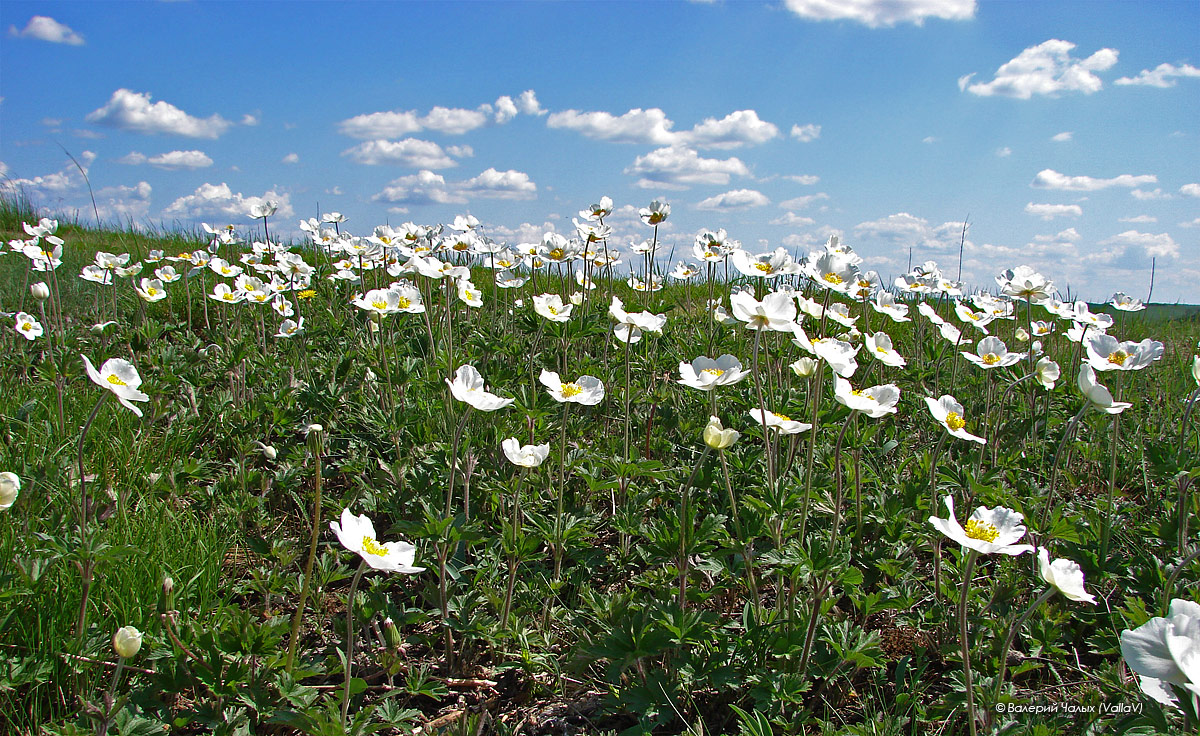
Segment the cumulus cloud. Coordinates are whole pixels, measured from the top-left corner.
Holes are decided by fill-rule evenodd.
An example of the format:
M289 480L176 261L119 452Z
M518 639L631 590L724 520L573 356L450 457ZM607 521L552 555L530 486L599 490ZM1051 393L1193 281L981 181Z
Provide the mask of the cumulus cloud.
M531 89L523 92L517 99L517 105L519 110L522 114L539 116L546 115L548 111L544 110L538 102L535 92Z
M1159 88L1169 88L1175 86L1178 78L1187 77L1200 77L1200 69L1188 64L1184 64L1178 67L1168 63L1164 63L1151 70L1143 70L1135 77L1121 77L1113 82L1117 85L1134 85L1151 86Z
M810 124L802 125L794 124L791 129L790 136L802 142L810 142L819 138L822 127L816 124Z
M288 164L295 164L299 162L300 158L298 154L294 152L290 152L281 159L281 163Z
M494 105L494 119L497 124L503 124L508 122L518 114L518 109L511 97L506 95L498 98Z
M339 133L354 138L368 140L395 138L424 130L431 130L452 135L461 135L491 123L504 125L519 114L534 115L545 115L533 90L526 90L514 100L511 96L501 95L494 104L484 103L475 109L451 108L436 106L423 116L414 110L396 110L363 114L341 121L338 125Z
M1082 215L1082 209L1079 205L1045 204L1037 204L1030 202L1025 206L1024 211L1028 214L1037 216L1044 220L1050 220L1056 217L1065 216L1069 216L1078 217Z
M496 224L489 224L488 233L494 240L512 245L523 243L536 243L542 240L544 233L555 231L555 225L547 220L539 226L525 221L514 227Z
M1179 192L1186 196L1200 198L1200 183L1189 183L1180 187Z
M900 23L912 23L920 27L928 17L950 20L961 20L973 18L976 10L975 0L852 0L837 2L829 0L785 0L785 6L796 15L809 20L849 20L862 23L872 28L894 26Z
M696 209L706 211L744 209L769 205L769 199L759 191L747 189L738 189L726 192L704 199L696 205Z
M1157 183L1157 178L1153 175L1137 175L1123 174L1110 178L1095 178L1087 176L1069 176L1050 169L1044 169L1036 174L1031 186L1037 188L1070 191L1095 191L1118 186L1132 188L1142 184Z
M897 246L919 247L942 252L952 252L958 249L963 226L963 222L947 222L934 226L924 219L905 212L901 212L873 221L859 223L854 229L855 235L860 238L882 240Z
M1171 199L1172 197L1169 193L1165 193L1160 187L1153 190L1134 189L1130 193L1134 198L1141 201L1154 200Z
M1108 247L1102 250L1087 255L1083 260L1132 268L1139 268L1147 266L1149 259L1158 257L1175 258L1181 254L1179 246L1168 233L1153 234L1129 230L1100 241L1099 245Z
M54 43L73 45L85 45L84 37L65 25L48 16L33 16L29 21L24 29L19 30L14 26L10 26L9 35L13 37L34 39Z
M198 169L208 167L213 164L213 160L203 152L198 150L180 151L176 150L170 152L148 157L140 152L134 151L116 160L117 163L128 165L141 165L148 164L164 170Z
M241 192L234 193L226 183L215 185L205 182L191 194L178 198L163 210L163 215L188 220L195 220L208 217L235 219L248 218L251 206L264 204L267 200L277 203L276 218L283 219L294 217L295 213L290 203L290 195L272 190L266 192L261 196L244 196Z
M1040 44L1026 48L1018 56L999 67L992 82L970 84L973 73L959 78L958 85L960 89L979 96L1004 96L1029 100L1033 95L1056 96L1063 92L1081 92L1089 95L1103 88L1102 80L1093 73L1107 70L1117 63L1118 50L1105 47L1084 59L1071 58L1070 53L1077 45L1064 40L1052 39Z
M1034 236L1034 241L1042 243L1049 242L1075 242L1081 238L1080 234L1072 227L1062 231L1054 235L1038 235Z
M1067 142L1072 140L1073 136L1073 131L1064 131L1052 136L1051 140L1055 142Z
M30 178L0 178L0 190L15 191L25 191L36 197L48 197L61 198L84 189L85 181L77 166L68 159L60 171ZM79 161L86 172L96 157L95 152L85 150L79 157ZM6 166L3 174L8 175Z
M435 106L420 121L424 128L452 135L460 135L484 126L488 120L488 115L482 110L473 110Z
M423 170L414 175L404 176L391 181L383 190L371 199L377 201L401 205L464 204L472 197L502 199L533 199L536 195L536 186L525 173L513 170L501 172L493 168L489 168L477 176L461 182L447 182L443 176L428 170Z
M119 222L133 222L145 220L149 212L152 186L144 180L133 186L122 185L105 187L95 191L97 209L102 220L108 221L115 220Z
M625 174L642 177L635 185L642 188L684 189L697 184L728 185L731 175L748 176L751 172L740 159L733 157L726 159L708 159L700 157L696 150L675 146L657 149L643 156L637 157L632 165L623 170Z
M777 218L771 220L768 224L773 225L778 225L794 227L803 227L815 224L815 221L811 218L797 215L789 211Z
M85 119L89 122L119 129L149 134L162 133L197 138L217 139L233 124L216 113L208 118L195 117L164 101L152 103L150 93L138 93L122 88L115 91L106 105L87 115Z
M817 184L820 181L820 177L815 175L785 175L780 178L808 186Z
M247 113L242 116L241 124L245 126L257 126L260 122L260 117L256 115Z
M458 163L436 142L410 138L398 141L376 140L365 142L346 150L342 154L361 164L371 165L390 164L428 170L455 167Z
M789 210L802 209L809 206L813 203L822 200L826 200L830 198L826 193L821 192L811 195L807 195L789 199L779 203L780 208Z
M635 108L619 116L603 111L584 112L571 109L550 114L546 121L549 128L574 130L589 138L617 143L636 143L666 146L688 146L702 148L733 148L748 144L759 144L779 136L779 130L774 124L761 120L755 110L742 110L733 112L720 119L707 118L686 131L673 131L674 124L660 108L641 109Z
M339 132L352 138L367 139L375 139L392 138L422 130L418 114L414 111L390 111L359 115L338 123Z
M1118 222L1129 223L1135 223L1140 224L1157 222L1157 218L1149 215L1139 215L1135 216L1129 216L1118 218Z

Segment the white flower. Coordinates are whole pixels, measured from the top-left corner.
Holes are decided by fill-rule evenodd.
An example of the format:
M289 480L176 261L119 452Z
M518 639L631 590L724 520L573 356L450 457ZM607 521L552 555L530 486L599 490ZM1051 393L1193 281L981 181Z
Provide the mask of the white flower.
M891 413L895 413L900 394L899 388L893 384L880 385L861 390L855 390L847 380L839 376L835 376L835 399L852 410L866 414L869 418L879 418Z
M1009 352L1004 342L995 336L989 336L979 341L976 348L977 354L969 353L964 351L960 352L967 360L984 369L1001 368L1013 365L1026 357L1028 353L1021 353Z
M949 511L949 517L945 519L931 516L928 521L945 535L963 546L983 554L999 553L1014 556L1033 551L1034 547L1026 544L1016 544L1026 532L1022 514L1004 507L989 508L981 506L976 509L968 520L965 528L959 524L955 516L952 496L946 495L945 503Z
M1130 669L1143 676L1142 690L1164 704L1174 705L1168 684L1185 688L1195 695L1200 695L1200 604L1182 599L1173 599L1170 604L1167 617L1154 617L1136 629L1122 631L1121 636L1121 653Z
M782 434L789 435L801 433L812 428L811 424L796 421L785 415L776 413L769 410L765 411L765 422L763 412L756 408L748 412L749 416L759 423L771 429L775 429Z
M1061 377L1060 365L1046 357L1042 357L1037 362L1034 369L1034 373L1036 380L1049 390L1054 388L1056 381Z
M304 331L304 318L303 316L297 321L287 319L283 320L275 337L282 338L288 338L296 336Z
M1022 265L1004 272L996 277L996 281L1000 285L1002 293L1009 296L1026 300L1032 303L1037 303L1049 298L1053 289L1053 283L1027 265Z
M19 494L21 483L20 478L14 473L6 471L0 473L0 510L6 510L12 506Z
M749 374L749 370L743 370L740 362L733 355L725 354L714 360L705 356L698 357L690 363L680 362L679 367L680 376L679 383L702 391L711 391L720 386L731 385L740 381Z
M1162 357L1164 353L1163 343L1149 339L1136 343L1129 341L1122 342L1111 336L1103 333L1094 333L1086 339L1085 346L1089 365L1098 371L1121 370L1139 370Z
M38 282L31 285L30 287L33 298L39 301L44 301L49 298L50 294L48 285L44 282Z
M1095 604L1095 597L1084 590L1084 576L1079 564L1064 558L1055 559L1052 564L1047 550L1043 547L1038 549L1040 577L1070 600Z
M249 216L253 219L266 218L272 215L276 212L278 204L275 201L269 200L262 201L264 202L252 204L249 209Z
M906 316L909 309L908 305L901 302L897 302L892 294L886 291L880 291L875 298L870 304L875 311L887 315L893 322L906 322L911 320Z
M646 225L651 226L657 226L667 219L670 214L671 208L669 204L658 200L653 200L648 207L639 209L639 216Z
M757 300L749 293L742 291L731 294L730 300L733 316L740 321L746 323L746 329L760 330L764 329L787 332L792 331L797 312L796 302L789 294L776 292L766 295L761 302Z
M31 315L24 312L17 312L15 319L15 330L28 340L32 341L44 334L44 327Z
M928 407L935 420L939 422L952 436L986 445L986 440L966 431L966 422L962 405L951 395L944 395L936 400L929 397L924 397Z
M886 333L877 332L871 335L866 336L865 341L868 354L877 359L883 364L893 367L902 367L906 366L906 360L894 349L892 341Z
M565 402L576 403L587 406L593 406L601 402L605 395L604 385L599 379L589 375L585 375L572 382L563 382L558 373L543 369L538 379L547 389L549 394L557 401L561 403Z
M1121 292L1116 292L1110 299L1108 304L1119 310L1126 311L1140 311L1146 308L1144 303L1140 300L1129 296Z
M719 418L715 416L710 416L710 420L702 433L703 440L710 449L723 450L732 446L740 438L740 433L732 428L727 429L723 427Z
M482 292L477 289L469 279L460 279L457 284L457 292L459 300L468 306L477 308L482 306Z
M112 641L113 649L119 657L126 659L134 657L140 649L142 641L142 634L139 630L132 626L124 626L117 630L113 637Z
M794 343L812 353L827 363L840 377L849 378L856 372L858 365L855 359L859 349L847 342L833 338L822 338L811 341L800 326L796 325L794 329Z
M265 458L272 461L277 458L277 449L260 441L255 441L255 444L258 446L259 450Z
M548 443L539 445L523 445L515 438L507 438L501 444L502 450L509 461L518 466L528 468L539 467L548 455L550 447Z
M107 360L98 372L86 355L81 355L89 378L99 386L113 392L121 404L132 411L139 417L143 416L142 411L130 402L135 401L144 402L149 400L149 396L138 389L142 381L135 367L125 359L115 358Z
M422 572L426 568L413 566L415 555L415 547L408 542L396 541L380 544L377 538L373 524L370 518L364 514L355 517L347 507L341 514L340 522L331 522L330 526L343 546L359 555L373 569L409 574Z
M163 282L157 278L153 279L143 278L139 286L135 286L135 290L141 298L150 303L162 300L168 296L163 287Z
M1083 396L1089 401L1091 406L1110 414L1119 414L1133 405L1131 403L1114 401L1111 392L1104 386L1098 383L1092 366L1085 363L1080 366L1077 383Z
M560 296L555 294L541 294L533 297L535 312L551 321L560 323L568 321L575 305L565 304Z
M483 411L494 411L512 404L516 400L512 398L505 399L487 391L483 380L477 369L470 365L463 365L457 369L453 383L448 379L444 379L450 390L453 397L468 404L474 408Z

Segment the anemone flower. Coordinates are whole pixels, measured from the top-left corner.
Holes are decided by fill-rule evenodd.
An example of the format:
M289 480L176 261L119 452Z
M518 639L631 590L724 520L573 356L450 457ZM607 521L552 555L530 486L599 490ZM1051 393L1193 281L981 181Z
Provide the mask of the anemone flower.
M964 527L956 521L952 496L947 495L944 500L949 512L947 519L930 516L929 522L946 536L964 547L982 554L1004 554L1014 556L1033 551L1034 546L1026 544L1016 544L1026 532L1021 513L999 506L992 509L981 506L974 511Z
M1034 369L1034 373L1036 380L1048 390L1053 389L1061 374L1060 366L1055 362L1043 356L1036 363Z
M766 410L765 413L756 408L748 412L749 416L769 429L774 429L782 434L788 435L797 434L811 429L813 425L793 420L786 415Z
M906 366L906 361L894 348L890 338L885 332L877 332L866 336L865 341L867 353L885 365L893 367L902 367Z
M6 510L14 504L19 494L21 483L20 478L14 473L7 471L0 473L0 510Z
M812 353L827 363L840 377L849 378L856 372L858 365L855 357L859 350L847 341L829 337L809 340L802 328L797 325L794 329L794 343Z
M732 446L740 437L740 432L731 428L724 428L719 418L715 416L710 416L710 420L703 431L702 436L707 446L715 450L725 450Z
M1070 600L1095 604L1095 599L1093 595L1086 592L1084 585L1084 576L1079 564L1065 558L1055 559L1052 564L1047 550L1043 547L1037 550L1039 558L1039 571L1042 579Z
M1149 339L1136 343L1129 341L1122 342L1111 336L1103 333L1095 333L1088 336L1085 345L1088 365L1099 371L1122 370L1126 371L1142 369L1163 356L1165 348L1161 342Z
M135 290L140 297L147 302L151 303L159 301L166 298L167 294L164 289L162 280L157 278L153 279L143 278L139 286L135 286Z
M614 336L622 342L633 344L639 342L643 332L648 332L660 334L667 321L666 315L656 315L647 311L636 313L629 313L625 311L622 301L614 294L609 310L609 315L618 322L614 327Z
M896 408L900 395L900 389L894 384L880 385L861 390L855 390L849 381L839 376L835 376L835 400L854 411L866 414L870 418L878 418L897 412Z
M1027 356L1027 353L1021 353L1009 352L1004 342L994 335L981 339L976 347L977 353L960 352L967 360L983 369L1003 368L1016 364Z
M453 383L449 379L445 380L454 398L467 404L476 409L489 412L503 408L513 403L516 399L510 398L506 399L487 391L483 380L477 369L470 365L463 365L457 369Z
M563 382L558 373L543 369L538 380L546 387L549 394L557 401L561 403L576 403L586 406L593 406L600 403L605 395L604 383L597 378L589 375L584 375L572 382Z
M508 438L501 443L501 447L507 459L515 465L526 468L534 468L540 466L548 456L550 447L548 443L539 445L521 445L517 438Z
M966 422L962 405L951 395L944 395L937 399L925 397L928 408L935 420L945 428L950 435L962 439L976 442L982 444L986 444L986 440L966 431Z
M287 319L283 320L275 337L282 338L288 338L296 336L304 331L304 317L302 316L297 320Z
M705 356L698 357L690 363L680 362L679 367L680 376L679 383L703 391L711 391L720 386L736 384L751 372L742 369L741 363L733 355L725 354L714 360Z
M1013 269L1007 270L996 277L996 281L1005 295L1025 300L1031 303L1037 303L1049 298L1053 290L1053 283L1027 265L1023 265Z
M416 548L406 541L379 542L371 519L364 514L355 517L347 507L341 514L340 523L336 521L330 523L330 527L345 548L359 555L366 564L372 568L389 572L412 574L422 572L426 568L413 566Z
M1123 311L1140 311L1146 308L1145 304L1139 299L1127 295L1122 292L1118 292L1113 294L1108 303L1116 309Z
M1126 409L1132 407L1131 403L1114 401L1111 393L1108 388L1098 383L1092 366L1085 363L1080 366L1077 382L1083 396L1089 401L1090 405L1109 414L1120 414Z
M1170 686L1176 686L1190 692L1194 700L1200 693L1200 604L1182 599L1172 599L1167 616L1152 618L1136 629L1123 631L1120 638L1121 654L1130 669L1140 675L1142 690L1162 703L1178 707Z
M15 330L29 341L32 341L44 334L44 328L33 316L25 312L18 312L15 317Z
M730 296L733 317L746 324L746 329L759 330L792 331L797 312L795 299L786 293L770 293L760 302L747 292L739 291Z
M671 210L669 203L664 202L657 200L653 200L648 207L639 209L639 218L648 226L656 226L662 223L669 217Z
M908 305L901 302L897 302L894 296L890 292L884 291L880 291L870 303L871 307L877 312L885 315L894 322L907 322L911 319L907 316L909 309Z
M574 304L564 303L562 297L556 294L541 294L533 297L534 307L534 312L551 321L562 323L569 320Z
M138 417L143 416L142 411L130 402L134 401L143 402L149 401L149 396L138 389L142 381L135 367L128 361L118 358L108 359L98 372L86 355L81 355L90 380L113 393L121 404L132 411Z

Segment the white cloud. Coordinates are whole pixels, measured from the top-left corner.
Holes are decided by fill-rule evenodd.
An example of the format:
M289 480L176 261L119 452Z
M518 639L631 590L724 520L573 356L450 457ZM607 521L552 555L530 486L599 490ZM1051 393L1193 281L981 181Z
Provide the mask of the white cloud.
M44 126L54 128L60 127L63 121L62 119L51 118L47 117L48 118L44 118L39 122Z
M122 88L115 91L107 104L87 115L86 121L120 129L150 134L159 133L179 135L187 137L216 139L233 124L217 114L202 119L190 115L163 100L152 104L150 94L138 93Z
M466 204L470 197L504 199L533 199L536 195L536 186L525 173L513 170L501 172L493 168L489 168L476 177L460 182L448 182L440 175L428 170L422 170L416 174L398 178L390 182L384 190L374 196L372 200L402 205L451 204Z
M1031 187L1069 191L1095 191L1117 186L1132 188L1144 184L1158 182L1155 175L1136 175L1124 174L1105 179L1086 176L1067 176L1051 169L1045 169L1036 174Z
M815 224L815 221L811 218L799 216L789 211L783 215L768 222L769 225L778 225L794 227L803 227Z
M1166 193L1160 188L1156 188L1152 190L1133 189L1130 193L1134 198L1141 201L1169 199L1173 198L1170 194Z
M1158 257L1176 258L1180 255L1179 245L1166 233L1156 234L1144 233L1134 230L1129 230L1098 242L1103 246L1110 246L1107 250L1100 251L1085 257L1086 261L1134 266L1138 263L1143 263L1151 258Z
M992 82L969 84L974 73L958 78L959 89L980 96L997 95L1029 100L1034 95L1056 96L1063 92L1094 93L1103 87L1103 81L1092 72L1108 70L1117 62L1118 50L1105 47L1085 59L1073 59L1069 53L1077 46L1069 41L1051 39L1040 44L1026 48L1018 56L999 67Z
M128 165L139 165L148 164L164 170L175 170L186 169L193 170L208 167L213 164L213 160L202 151L195 150L181 151L177 150L151 157L146 156L140 152L134 151L115 161L118 163Z
M468 145L460 145L456 146L447 146L444 150L449 155L456 158L465 158L474 156L474 151L472 147Z
M71 131L72 135L78 138L94 140L104 138L104 134L99 132L85 129L76 129Z
M439 169L457 166L457 162L436 142L410 138L399 141L377 140L364 142L341 153L358 163L369 165L391 164L420 169Z
M741 209L764 206L769 204L769 199L759 191L747 189L738 189L726 192L704 199L696 205L696 209L706 211Z
M521 243L536 243L542 240L544 233L556 231L553 223L547 221L540 225L524 222L514 227L492 224L488 228L488 235L497 241L514 245Z
M1013 150L1009 147L1005 146L997 149L996 153L997 157L1005 158L1011 156Z
M59 199L86 189L84 179L75 163L67 159L60 171L31 178L0 178L0 190L17 191L24 190L36 198L39 197ZM86 173L96 156L95 152L84 150L78 159ZM3 173L7 176L7 167Z
M286 155L281 159L281 163L288 164L294 164L299 163L300 159L299 155L295 152L291 152Z
M687 131L673 131L674 124L660 108L641 109L635 108L619 116L603 111L584 112L571 109L550 114L546 122L549 128L574 130L589 138L617 143L638 143L665 146L691 146L701 148L733 148L748 144L760 144L779 136L779 130L774 124L761 120L755 110L741 110L733 112L720 119L707 118Z
M338 123L339 132L352 138L365 139L377 139L392 138L422 130L422 126L415 111L391 111L359 115Z
M844 231L827 225L823 225L807 233L790 234L782 239L782 244L791 248L801 247L810 248L814 246L825 244L832 235L844 240Z
M1200 227L1200 216L1191 221L1183 222L1179 223L1179 227L1187 228L1196 227Z
M1162 63L1153 70L1143 70L1135 77L1121 77L1113 82L1117 85L1134 85L1151 86L1161 88L1168 88L1176 86L1176 78L1183 77L1200 77L1200 68L1185 64L1178 67L1168 63Z
M748 176L751 172L740 159L733 157L726 159L704 159L693 149L682 147L667 147L654 150L643 156L637 157L632 165L623 170L625 174L643 177L635 184L641 188L684 189L697 184L725 185L729 183L731 175Z
M1073 136L1073 131L1064 131L1052 136L1051 140L1055 142L1068 142L1072 140Z
M779 207L787 210L802 209L817 201L829 199L829 196L823 192L811 195L807 195L786 200L779 203Z
M294 217L295 213L290 203L290 195L272 190L266 192L261 196L248 196L233 192L225 182L217 185L204 183L192 194L178 198L163 210L163 216L194 220L209 217L236 219L248 218L250 206L263 204L269 200L277 204L276 219L283 220Z
M1200 198L1200 183L1189 183L1180 187L1179 192L1186 196Z
M543 115L547 112L541 108L533 90L525 90L515 101L511 96L502 95L492 104L482 104L476 109L451 108L436 106L423 116L413 110L396 110L363 114L341 121L338 125L339 132L349 137L366 140L378 140L398 137L424 130L432 130L451 135L461 135L491 123L504 125L519 114Z
M1037 216L1044 220L1050 220L1055 217L1064 216L1072 216L1077 217L1082 215L1082 209L1079 205L1045 204L1037 204L1030 202L1025 206L1024 211L1028 214Z
M963 226L963 222L946 222L933 227L926 219L902 212L873 221L864 222L855 226L854 230L856 237L883 240L898 246L920 247L943 252L952 252L958 249Z
M245 126L257 126L260 122L260 116L248 113L243 115L240 123Z
M517 105L519 110L522 114L539 116L546 115L548 111L543 109L537 99L535 92L531 89L523 92L517 99Z
M962 20L974 17L976 6L975 0L785 0L785 5L789 10L803 18L811 20L850 20L859 22L873 28L883 26L890 27L900 23L912 23L920 27L926 18L933 17L948 20Z
M150 184L141 180L136 186L113 186L101 188L95 192L97 209L103 221L133 222L145 219L149 212L152 188Z
M9 35L13 37L26 38L71 45L84 45L85 41L83 37L69 27L48 16L33 16L22 31L13 26L9 27Z
M780 178L798 183L802 185L815 185L820 181L820 177L815 175L785 175Z
M932 144L940 140L936 137L932 136L928 136L924 138L923 137L922 142L926 144Z
M435 106L429 113L420 119L420 123L424 128L452 135L461 135L486 125L489 116L481 110L473 110Z
M493 106L495 110L494 115L494 119L497 124L503 124L508 122L518 114L518 109L511 97L505 95L497 99Z
M791 129L790 136L802 142L810 142L819 138L822 127L816 124L810 124L802 125L794 124Z
M1147 223L1153 223L1157 222L1157 218L1149 215L1140 215L1136 216L1128 216L1119 218L1118 221L1125 223L1136 223L1140 224Z

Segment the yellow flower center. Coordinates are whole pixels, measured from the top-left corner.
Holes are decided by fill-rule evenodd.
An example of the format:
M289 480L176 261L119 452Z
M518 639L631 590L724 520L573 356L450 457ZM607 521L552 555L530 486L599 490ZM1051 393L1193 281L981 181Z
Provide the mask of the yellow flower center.
M376 300L371 303L374 308L378 310L382 310L386 308L387 304L386 301L380 300Z
M309 299L313 298L316 294L315 290L309 289L301 291L297 294L298 298L303 299Z
M222 297L223 299L228 301L232 301L234 297L232 293L226 292L228 293L223 294Z
M1108 362L1118 366L1123 366L1124 362L1131 356L1127 352L1121 349L1119 349L1108 356Z
M411 307L411 300L406 297L398 297L398 304L399 308L404 309Z
M773 413L776 418L783 421L791 421L790 417L786 415L778 413Z
M228 267L222 267L221 270L223 274L228 275L231 271L232 270Z
M153 287L149 287L147 290L147 294L150 296L154 296L158 293L157 289Z
M768 273L772 272L771 264L759 262L754 264L754 267L761 271L761 272Z
M877 346L876 349L877 352L886 354L888 351L885 347L881 346Z
M994 353L987 353L979 357L982 362L987 365L994 365L1000 362L1000 357Z
M477 299L477 295L469 290L464 290L463 293L465 300L473 300Z
M708 374L714 377L719 377L723 375L725 371L721 369L717 368L705 368L707 369L702 369L702 373Z
M467 243L459 241L454 244L453 247L454 250L459 252L467 250L470 247Z
M370 536L364 535L362 544L363 548L363 551L369 554L381 557L385 557L389 554L387 548L377 543L377 541Z
M556 248L548 252L548 256L554 259L561 259L564 255L564 250L560 248Z
M561 391L565 399L581 394L582 390L577 384L572 382L573 383L563 383L561 386Z
M558 309L552 305L547 305L547 310L553 315L558 315L559 313Z
M832 272L824 274L824 280L835 285L843 283L844 280L837 274Z
M861 390L852 390L851 393L852 395L862 397L869 399L873 401L877 401L877 399L873 396L865 393Z
M268 297L268 295L264 293L259 293L254 295L255 300L260 303L265 302ZM153 295L153 290L151 292Z
M125 386L129 385L115 374L110 374L107 378L107 380L110 384L118 386Z
M946 417L945 422L947 426L953 431L958 431L963 429L966 425L965 419L963 419L957 412L949 412Z
M507 259L504 259L497 261L497 264L506 269L511 268L514 264L514 262Z
M21 329L24 331L29 331L33 329L33 325L29 322L25 322L24 324L23 322Z
M187 252L182 252L178 254L177 258L182 259L189 259L191 258L191 254Z
M992 543L998 536L998 531L995 526L987 522L975 519L972 519L967 522L965 529L966 535L970 538Z

